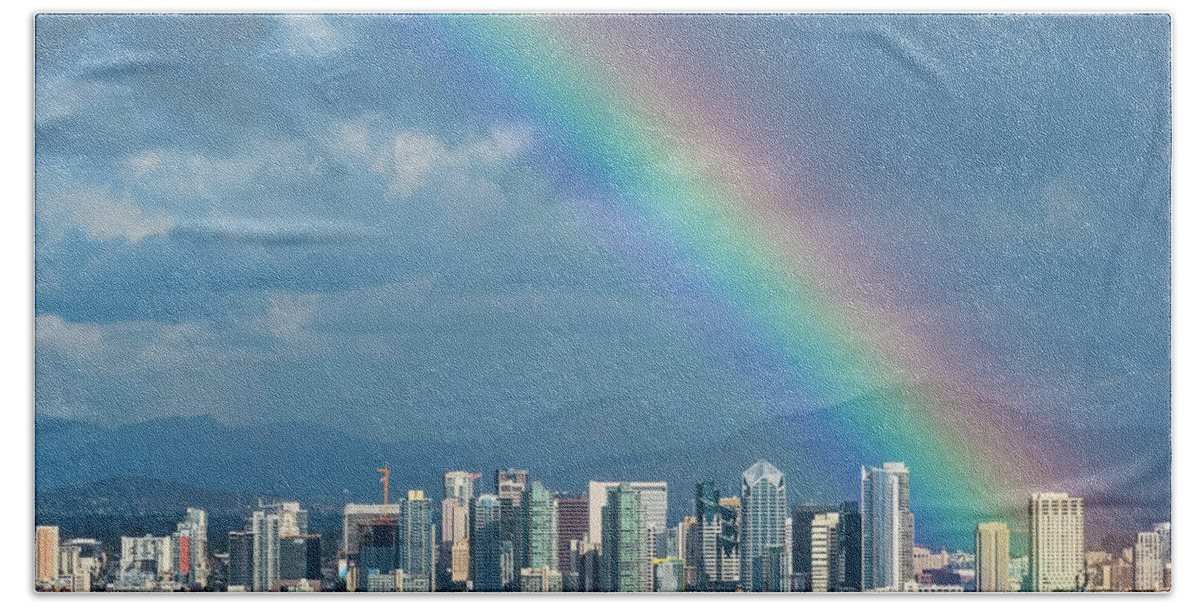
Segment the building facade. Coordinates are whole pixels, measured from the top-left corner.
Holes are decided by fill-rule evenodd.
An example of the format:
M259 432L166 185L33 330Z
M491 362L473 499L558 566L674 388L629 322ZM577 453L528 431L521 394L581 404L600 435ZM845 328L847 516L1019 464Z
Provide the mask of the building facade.
M1030 583L1032 591L1073 591L1083 588L1086 577L1084 546L1084 519L1082 499L1071 497L1063 493L1036 493L1030 496L1028 511L1029 515Z
M914 579L913 558L914 518L909 509L909 470L900 462L887 462L880 468L861 469L862 564L862 590L902 591Z
M978 523L975 542L975 589L980 592L1010 592L1009 568L1010 550L1009 545L1010 537L1009 528L1005 522Z
M790 557L789 540L786 536L787 507L786 502L786 483L783 473L765 460L760 460L743 473L741 481L741 508L739 532L740 567L740 580L742 589L749 591L768 591L777 592L790 590ZM778 552L771 552L771 548L779 548ZM775 563L781 559L788 564Z

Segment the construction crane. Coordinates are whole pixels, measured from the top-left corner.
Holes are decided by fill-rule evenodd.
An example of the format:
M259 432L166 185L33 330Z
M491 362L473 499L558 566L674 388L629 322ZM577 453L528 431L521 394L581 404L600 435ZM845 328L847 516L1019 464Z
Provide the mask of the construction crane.
M384 514L386 515L387 511L389 484L389 480L390 470L387 461L385 461L384 467L376 470L383 475L380 480L383 486L383 496Z

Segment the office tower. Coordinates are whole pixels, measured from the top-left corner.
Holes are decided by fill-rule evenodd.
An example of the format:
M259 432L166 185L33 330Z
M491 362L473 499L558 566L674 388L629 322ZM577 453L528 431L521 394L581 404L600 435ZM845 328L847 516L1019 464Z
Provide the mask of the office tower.
M561 496L555 498L555 509L558 519L558 570L565 574L574 572L571 568L571 540L582 541L587 533L588 529L588 497L584 495L579 497Z
M684 575L684 560L679 558L661 558L653 560L653 592L681 592L686 591Z
M601 580L600 543L571 540L571 572L575 580L575 591L591 592L603 590L603 581Z
M811 536L813 519L816 515L838 511L839 507L835 505L803 504L792 508L792 530L788 541L792 543L792 564L795 583L794 591L813 591L812 574ZM836 579L832 584L836 585Z
M444 491L443 498L448 499L453 498L462 506L466 506L470 505L475 496L474 489L474 481L480 477L480 474L466 471L451 471L443 473L443 487Z
M658 533L667 528L667 508L668 486L666 482L606 482L590 481L588 489L589 507L589 540L596 543L601 537L602 510L606 503L608 495L607 491L617 487L622 483L627 483L631 489L641 493L641 504L646 513L646 523Z
M35 562L36 566L35 577L36 581L47 581L58 578L58 570L60 546L59 526L36 526L35 533Z
M1161 559L1164 570L1164 575L1163 590L1170 589L1170 581L1168 580L1171 575L1172 562L1171 547L1171 524L1167 522L1155 524L1154 531L1159 534L1162 547L1162 555Z
M1085 575L1083 526L1084 522L1082 499L1070 497L1062 493L1034 493L1029 500L1030 561L1031 591L1072 591L1083 587Z
M422 579L429 581L429 590L433 589L433 575L434 533L430 503L422 490L409 490L402 508L399 569L414 579L405 581L406 590L416 590L411 588L413 584Z
M901 462L887 462L881 468L861 469L862 558L862 590L882 590L901 591L914 579L913 564L913 516L909 509L909 471Z
M358 572L357 590L367 591L371 588L373 574L383 578L375 579L375 585L394 585L395 572L402 570L401 548L404 541L399 518L382 517L375 520L360 524L356 532L358 536L357 553L347 556ZM385 582L384 578L392 579L392 583Z
M469 540L470 503L461 504L457 498L447 497L441 502L441 542L449 544L455 541L464 541Z
M67 589L72 592L89 592L91 588L91 572L83 556L83 548L77 545L64 544L60 547L59 558L59 575L66 578L68 583Z
M524 508L522 500L524 494L523 490L514 497L499 497L499 528L501 548L503 578L505 590L519 589L520 582L519 578L520 570L527 560L528 543L525 537L526 529L525 525Z
M646 513L641 501L641 492L633 489L629 483L621 483L615 488L607 489L607 499L602 510L602 530L601 567L602 589L606 591L633 592L650 590L653 582L646 577L653 567L645 537L650 531L646 521ZM650 567L645 567L644 562L648 562Z
M845 501L840 507L837 531L838 539L838 551L835 558L835 587L836 591L854 592L862 590L862 518L859 504L855 501Z
M519 507L521 503L522 496L527 487L528 472L524 470L517 470L510 468L503 470L497 470L495 475L497 491L497 496L502 499L511 499L513 505Z
M300 580L321 581L321 565L320 561L321 545L321 534L304 534L302 535L285 535L280 537L280 560L279 579L290 582L294 585Z
M177 577L178 582L203 587L207 584L208 573L207 552L207 516L204 510L189 507L183 520L176 524L176 531L173 536L176 540L174 547Z
M394 521L400 516L401 504L393 503L387 505L377 504L357 504L351 503L344 506L343 521L343 532L342 549L346 555L354 555L359 553L359 543L364 534L363 527L367 525L382 519L390 519Z
M101 542L95 539L76 538L61 543L62 548L75 547L79 548L79 566L86 570L89 581L99 581L102 577L106 563L106 557ZM79 586L72 582L74 588Z
M476 498L472 513L470 558L472 588L477 591L502 591L505 583L502 575L503 547L501 536L501 500L497 495L485 494Z
M450 567L451 582L455 589L462 589L470 579L470 546L468 542L464 541L457 541L451 546Z
M781 566L764 560L770 547L782 548L779 559L790 560L790 552L787 548L789 541L785 536L785 521L787 517L785 478L781 472L765 460L760 460L742 474L741 495L740 549L741 565L740 581L743 589L749 591L788 591L790 587L790 575L785 582L778 580ZM790 573L790 563L786 569Z
M738 508L721 499L719 488L711 481L704 481L696 484L695 513L696 527L688 553L688 561L694 564L698 589L705 591L731 591L736 589L740 576L740 555L738 529Z
M976 533L975 546L975 589L980 592L1010 592L1009 567L1009 546L1010 534L1006 522L988 522L978 524Z
M172 556L171 537L153 537L149 535L142 537L121 537L121 558L119 568L119 578L124 583L135 586L145 582L154 581L171 576L172 570L171 556Z
M1163 588L1162 538L1155 532L1139 532L1134 550L1134 591L1157 591Z
M233 531L228 533L228 546L229 560L226 577L226 583L228 591L248 591L253 589L253 533L248 531Z
M835 590L837 585L836 570L836 558L839 550L837 530L840 514L836 511L814 514L806 527L809 531L810 541L807 553L809 561L807 591L820 592Z
M307 534L308 513L296 501L271 504L260 504L259 509L252 514L247 523L253 539L252 554L252 584L249 590L258 592L272 590L275 580L279 578L280 536Z
M525 561L520 565L522 569L527 568L538 570L545 567L557 572L559 567L558 544L558 518L552 493L546 489L540 481L531 481L521 500L524 519L524 537L527 547L524 553Z

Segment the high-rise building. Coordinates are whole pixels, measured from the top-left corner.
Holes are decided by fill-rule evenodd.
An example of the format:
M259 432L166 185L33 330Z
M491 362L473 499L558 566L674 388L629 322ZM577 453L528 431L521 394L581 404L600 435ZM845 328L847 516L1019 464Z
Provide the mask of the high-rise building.
M359 553L359 544L364 536L364 527L382 519L390 519L394 522L400 515L401 504L393 503L387 505L377 504L357 504L351 503L344 506L343 523L343 534L342 549L346 555L354 555Z
M398 568L410 577L429 580L429 590L433 589L434 559L434 531L430 503L422 490L409 490L401 510L402 516L400 534L400 560ZM412 591L412 580L404 582Z
M36 526L35 535L35 562L36 566L35 577L37 581L48 581L58 578L58 573L60 545L59 526Z
M1170 581L1168 580L1171 574L1172 565L1171 542L1171 522L1164 522L1155 525L1154 531L1159 534L1162 546L1162 555L1161 559L1164 569L1164 577L1163 590L1170 590Z
M207 582L208 574L207 551L207 516L204 510L194 508L188 508L184 519L176 525L176 531L173 535L173 559L177 581L185 585L204 587Z
M60 548L59 559L59 577L65 577L67 584L66 588L72 592L89 592L91 588L91 571L83 555L83 547L64 543Z
M816 515L838 511L839 507L835 505L803 504L792 508L792 532L790 538L792 545L792 561L794 580L793 591L811 591L815 590L812 583L812 539L811 535L813 519ZM831 583L836 586L837 580Z
M521 503L522 496L527 487L528 472L523 470L510 469L497 470L495 474L497 492L497 496L502 499L511 499L513 505L519 507Z
M880 590L901 591L914 579L913 562L914 517L909 508L909 471L902 462L887 462L880 468L861 468L862 559L862 590Z
M147 581L154 581L170 577L172 573L172 548L171 537L154 537L147 535L143 537L121 537L121 557L119 569L119 580L136 587Z
M302 534L300 535L283 535L280 539L280 561L279 580L296 581L302 580L315 581L321 581L321 565L320 561L321 547L321 534Z
M589 507L589 541L596 542L601 538L602 510L606 503L608 495L607 491L617 487L622 483L627 483L630 489L641 493L641 503L646 513L646 524L658 533L667 529L667 508L668 486L667 482L608 482L590 481L588 489Z
M453 498L462 506L468 506L474 498L475 494L474 489L474 481L480 477L479 473L463 471L451 471L443 473L443 498L448 499Z
M740 557L737 507L722 501L719 489L712 481L704 481L696 484L696 522L687 560L695 566L697 588L704 591L731 591L736 589L740 576Z
M279 578L280 536L307 534L308 513L296 501L265 505L261 504L248 520L248 529L253 535L252 577L253 581L251 590L256 592L267 591L273 588L275 580Z
M1163 581L1162 540L1157 532L1139 532L1134 550L1134 591L1158 591L1163 589Z
M790 590L790 558L789 541L786 537L786 485L783 473L765 460L760 460L743 473L741 487L741 518L739 532L741 567L740 580L743 590L780 592ZM772 547L779 548L778 556L767 551Z
M633 489L629 483L621 483L615 488L607 489L607 499L602 511L602 528L601 569L602 589L606 591L633 592L652 590L652 559L651 546L645 537L653 534L646 521L646 513L641 501L642 493Z
M527 547L524 553L525 560L519 567L539 570L546 567L558 573L558 518L552 493L545 488L540 481L532 481L524 493L522 500L522 508L524 519L524 537Z
M228 533L228 547L229 559L226 577L227 591L249 591L253 589L253 533L249 531L233 531Z
M1084 520L1082 499L1070 497L1063 493L1034 493L1029 500L1030 566L1031 591L1074 591L1082 588L1085 582L1086 574L1084 554Z
M95 539L76 538L65 541L61 545L63 549L74 548L79 549L78 560L78 566L85 571L72 574L68 571L67 576L72 576L72 591L89 591L92 582L101 580L106 564L106 556L100 541ZM82 580L86 574L86 584Z
M862 517L859 504L853 500L842 503L839 512L839 520L837 529L838 539L838 550L835 560L835 590L850 592L862 591Z
M571 540L583 541L588 531L588 497L585 495L576 497L570 496L558 496L554 500L558 521L558 570L565 574L572 572L571 567Z
M988 522L978 524L976 533L975 566L975 590L981 592L1010 592L1009 567L1010 550L1009 546L1010 534L1006 522Z
M504 547L501 535L501 500L497 495L485 494L476 498L472 511L471 540L470 548L471 554L471 578L473 589L477 591L502 591L506 582L503 576Z
M839 550L837 530L841 513L834 511L812 514L811 519L805 527L809 530L810 544L807 553L809 562L807 591L824 592L836 590L838 584L836 569Z

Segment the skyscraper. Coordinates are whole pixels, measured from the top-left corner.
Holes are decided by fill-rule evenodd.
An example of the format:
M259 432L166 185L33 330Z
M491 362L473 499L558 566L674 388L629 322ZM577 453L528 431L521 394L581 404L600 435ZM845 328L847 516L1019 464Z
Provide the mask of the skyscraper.
M914 517L909 510L909 471L902 462L886 462L881 468L861 469L862 557L862 590L881 590L902 591L913 578Z
M1006 592L1010 590L1009 571L1009 546L1010 534L1006 522L978 523L975 544L975 578L976 592Z
M698 589L706 591L731 591L735 589L740 578L740 563L738 517L738 509L721 501L719 488L712 481L704 481L696 484L696 528L691 536L692 541L687 562L695 566Z
M1134 591L1158 591L1163 589L1163 581L1162 540L1158 532L1139 532L1134 550Z
M836 561L839 550L837 529L840 515L837 511L813 514L808 526L810 539L810 546L807 552L810 561L808 591L824 592L836 589L837 582L836 571Z
M571 552L570 548L572 540L582 541L588 530L588 497L585 495L576 497L568 496L560 496L555 498L555 508L558 519L558 556L559 564L557 569L565 575L571 572Z
M588 493L589 503L589 541L596 542L600 539L601 529L602 510L606 503L608 495L607 491L617 487L622 483L627 483L630 489L641 493L641 504L646 513L646 524L657 532L665 531L667 524L667 508L668 486L667 482L609 482L589 481Z
M1154 531L1158 533L1160 537L1162 548L1162 562L1164 570L1164 578L1163 589L1170 589L1170 579L1172 566L1171 537L1171 522L1164 522L1155 525Z
M58 526L37 526L35 532L35 562L36 566L35 577L37 581L48 581L58 577L58 570L60 546L60 535Z
M203 587L207 582L208 573L207 554L207 516L204 510L188 507L184 520L177 523L173 546L177 579L181 583Z
M835 588L839 591L862 591L862 548L863 544L862 529L862 518L859 503L852 501L845 501L839 509L839 521L837 529L838 537L838 552L835 560L836 564L835 569L837 581Z
M229 560L226 578L227 591L249 591L253 589L253 533L249 531L231 531L228 535L228 548Z
M630 483L621 483L615 488L608 489L606 503L602 511L602 529L601 570L602 588L607 591L627 592L652 591L652 554L645 538L650 529L646 524L646 513L641 501L641 492L632 489Z
M784 576L785 580L779 580L781 572L790 572L790 564L777 564L774 560L790 561L789 541L786 537L787 508L786 503L786 485L783 473L765 460L760 460L743 473L741 487L741 519L739 533L741 565L740 581L743 589L749 591L788 591L790 587L790 576ZM778 557L774 557L768 550L774 547L779 548Z
M792 564L795 583L794 591L815 591L812 582L812 531L813 519L816 515L838 511L839 507L835 505L803 504L792 508L792 533L789 540L792 544ZM836 579L831 583L836 586Z
M498 497L503 499L505 498L513 500L513 506L520 506L521 502L522 496L527 487L528 472L523 470L510 469L496 470L495 477Z
M402 516L400 531L400 562L397 569L403 570L405 574L418 580L425 579L429 581L429 591L433 591L433 555L434 540L430 502L422 490L409 490L401 510ZM411 580L405 583L406 590L421 590L408 588Z
M516 567L539 570L545 567L558 573L558 519L552 494L546 490L540 481L532 481L525 492L522 501L522 507L524 518L524 537L528 547L524 553L525 561Z
M1030 565L1031 591L1073 591L1083 587L1086 574L1083 537L1084 518L1081 498L1073 498L1064 493L1034 493L1029 500Z
M472 514L472 539L470 547L471 555L471 580L475 591L502 591L506 581L503 577L503 547L501 535L501 502L498 496L491 494L485 494L476 498Z
M469 505L475 495L474 490L474 480L480 477L479 473L463 471L451 471L443 473L443 499L451 498L455 499L460 505L465 506Z

